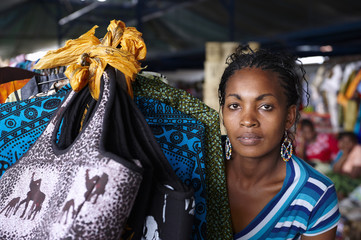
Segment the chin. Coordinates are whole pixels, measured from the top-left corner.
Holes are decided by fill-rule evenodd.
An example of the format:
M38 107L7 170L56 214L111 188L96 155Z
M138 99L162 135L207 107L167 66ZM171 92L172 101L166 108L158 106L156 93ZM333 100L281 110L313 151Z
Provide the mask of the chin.
M259 152L257 153L252 153L254 154L250 153L246 153L240 154L238 155L242 158L251 158L258 159L264 157L264 155L260 155Z

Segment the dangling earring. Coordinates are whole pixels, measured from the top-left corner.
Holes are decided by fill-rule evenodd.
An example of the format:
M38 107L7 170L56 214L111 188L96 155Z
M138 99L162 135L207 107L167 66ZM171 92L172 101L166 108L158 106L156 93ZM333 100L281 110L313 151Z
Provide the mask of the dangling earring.
M227 135L225 145L225 149L226 159L229 160L231 159L232 150L232 146L228 136Z
M281 146L281 156L284 161L287 162L291 159L293 151L293 147L291 142L289 138L288 137L287 131L285 131L285 136L283 142Z

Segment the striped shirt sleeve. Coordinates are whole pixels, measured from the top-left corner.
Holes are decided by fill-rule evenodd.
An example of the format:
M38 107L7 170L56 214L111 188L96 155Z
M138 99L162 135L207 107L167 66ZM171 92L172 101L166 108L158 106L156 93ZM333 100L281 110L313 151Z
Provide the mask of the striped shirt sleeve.
M327 186L320 182L315 178L313 182L315 189L324 191L323 193L314 207L310 215L306 232L302 235L309 236L315 236L323 233L337 226L338 222L340 218L340 214L338 206L337 195L333 184Z

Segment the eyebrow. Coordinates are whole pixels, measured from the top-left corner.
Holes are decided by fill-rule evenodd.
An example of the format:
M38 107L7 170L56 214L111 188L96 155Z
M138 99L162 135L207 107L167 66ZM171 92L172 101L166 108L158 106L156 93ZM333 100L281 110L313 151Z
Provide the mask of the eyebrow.
M270 93L265 93L267 94L263 94L257 97L256 98L257 101L264 99L265 97L272 96L270 97L275 97L274 95ZM242 97L240 95L236 94L230 94L226 97L234 97L238 99L238 100L242 100Z

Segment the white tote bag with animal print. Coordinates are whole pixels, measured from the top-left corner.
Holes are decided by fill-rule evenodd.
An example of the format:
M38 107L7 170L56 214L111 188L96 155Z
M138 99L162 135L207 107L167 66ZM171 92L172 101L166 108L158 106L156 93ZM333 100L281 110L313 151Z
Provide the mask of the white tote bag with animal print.
M59 127L72 123L62 117L80 98L86 89L78 93L71 92L39 138L23 157L7 170L0 180L0 239L115 239L119 239L135 200L142 178L142 168L137 160L130 159L125 156L121 156L105 150L103 142L106 134L108 140L112 135L112 130L107 128L110 118L114 95L120 93L116 92L114 71L106 70L103 75L102 94L88 120L82 127L81 132L75 134L74 141L61 149L57 144Z

